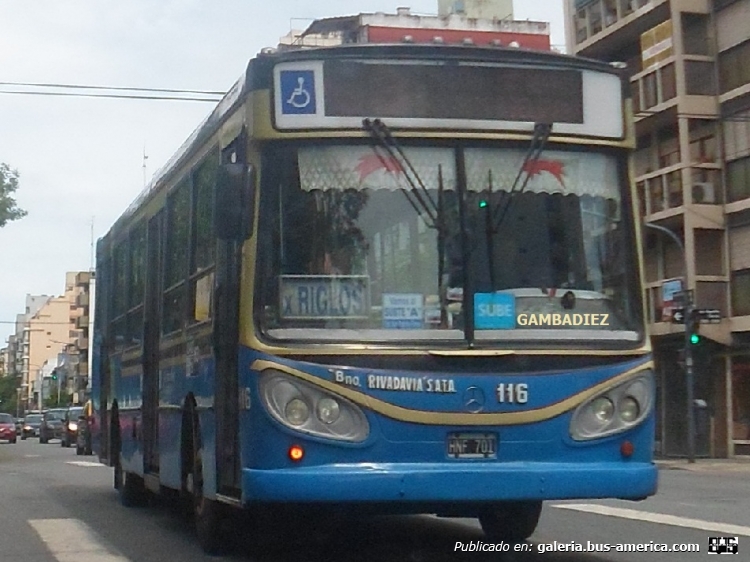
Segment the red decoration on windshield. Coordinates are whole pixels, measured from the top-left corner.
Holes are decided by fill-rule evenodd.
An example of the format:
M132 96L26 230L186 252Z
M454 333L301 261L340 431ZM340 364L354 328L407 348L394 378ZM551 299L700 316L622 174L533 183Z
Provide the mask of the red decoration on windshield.
M565 164L561 161L540 159L530 161L525 164L523 170L528 174L530 178L539 175L543 172L547 172L556 178L559 183L565 188L565 185L563 180Z
M399 174L403 173L403 168L400 162L396 159L392 157L381 157L375 154L360 156L359 163L355 169L360 175L360 181L364 181L371 174L379 170L383 170L387 173L395 174Z

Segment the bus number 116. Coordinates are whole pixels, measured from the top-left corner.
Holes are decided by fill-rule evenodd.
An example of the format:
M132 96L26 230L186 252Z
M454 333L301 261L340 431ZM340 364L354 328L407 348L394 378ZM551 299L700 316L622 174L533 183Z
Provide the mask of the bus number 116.
M527 384L521 383L499 383L496 390L498 403L512 403L525 404L528 400L528 393Z

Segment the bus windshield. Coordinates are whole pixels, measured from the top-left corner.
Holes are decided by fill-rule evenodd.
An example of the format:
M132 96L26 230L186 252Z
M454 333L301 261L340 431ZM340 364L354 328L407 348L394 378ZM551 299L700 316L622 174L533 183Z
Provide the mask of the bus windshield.
M477 342L610 342L637 344L643 336L633 227L621 196L626 188L623 157L610 153L550 147L533 160L527 160L524 146L481 146L458 149L447 146L406 146L401 155L364 144L270 148L266 154L266 179L262 199L257 321L263 334L273 339L360 342L465 342L469 332ZM511 190L519 171L528 178Z

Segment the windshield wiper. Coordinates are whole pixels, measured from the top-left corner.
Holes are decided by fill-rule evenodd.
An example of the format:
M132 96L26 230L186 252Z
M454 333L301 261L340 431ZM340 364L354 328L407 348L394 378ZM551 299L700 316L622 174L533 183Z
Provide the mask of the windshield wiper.
M438 228L438 208L412 163L392 135L388 127L379 119L363 119L363 127L377 143L377 145L385 150L389 158L399 166L404 173L404 177L410 186L412 199L407 192L403 192L419 215L426 214L430 220L425 222L431 228ZM377 156L385 166L386 162L382 155L374 148Z
M438 185L437 204L433 199L416 169L412 163L391 133L389 128L379 119L370 120L366 118L363 122L363 127L370 135L375 142L373 150L385 169L389 168L385 159L378 151L378 147L382 148L387 154L391 161L397 163L410 187L410 191L404 190L402 192L419 217L426 215L429 220L425 220L426 227L437 230L438 272L438 297L440 302L441 320L441 326L447 326L447 293L444 280L447 226L445 222L444 180L443 176L442 165L438 165Z
M552 124L540 123L534 124L534 130L532 139L523 161L518 170L517 174L505 200L505 204L499 212L497 208L493 214L492 235L497 233L509 209L513 199L513 195L522 193L533 175L534 164L538 161L544 149L552 130ZM525 177L518 192L515 190L525 172Z

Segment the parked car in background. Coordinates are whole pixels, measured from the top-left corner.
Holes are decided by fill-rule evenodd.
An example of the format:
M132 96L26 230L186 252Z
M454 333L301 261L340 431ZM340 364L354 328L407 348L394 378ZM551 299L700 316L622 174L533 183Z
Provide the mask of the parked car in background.
M64 428L63 423L67 410L66 408L58 408L54 409L50 409L43 414L43 420L40 427L40 431L39 435L40 443L46 443L51 439L62 439L64 432Z
M63 433L61 437L61 447L70 447L73 443L77 443L78 432L79 432L84 410L83 406L72 406L67 409L63 422Z
M0 440L5 440L11 443L16 443L17 439L16 428L14 418L10 414L0 413Z
M92 439L92 429L95 422L95 418L93 414L93 406L90 400L89 400L84 407L82 415L79 420L78 427L78 433L76 445L76 455L89 455L93 454Z
M39 437L41 424L42 422L43 416L40 412L39 414L27 414L24 420L21 437L23 441L29 437Z

